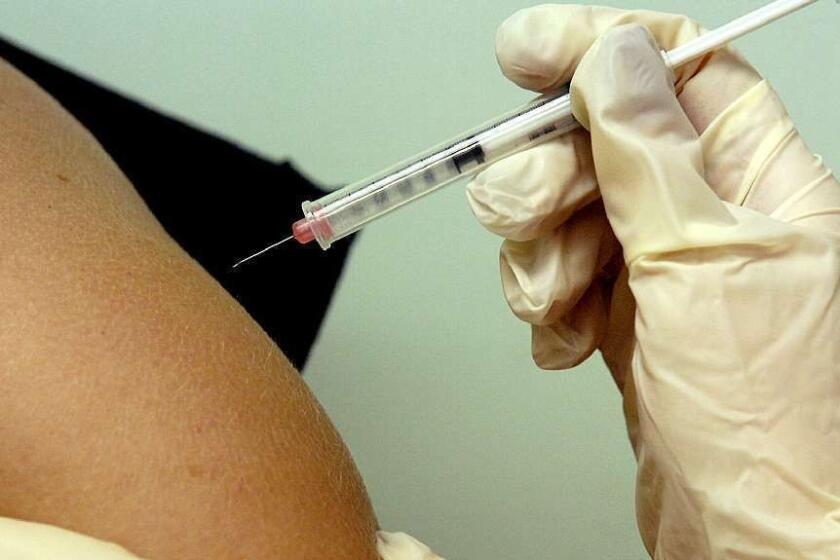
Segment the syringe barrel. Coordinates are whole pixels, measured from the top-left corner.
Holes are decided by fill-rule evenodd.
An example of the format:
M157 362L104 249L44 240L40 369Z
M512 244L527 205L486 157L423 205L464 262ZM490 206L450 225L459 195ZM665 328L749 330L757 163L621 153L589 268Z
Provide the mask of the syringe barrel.
M468 175L474 174L496 161L521 150L571 131L579 126L572 115L570 99L567 90L556 94L539 98L510 113L364 180L349 185L315 201L308 201L303 204L304 217L321 247L326 250L333 242L353 233L372 221L414 200Z
M430 193L468 174L474 174L490 164L515 152L563 134L579 126L572 115L570 98L567 90L540 98L520 109L484 125L473 131L367 179L350 185L318 200L303 203L304 219L295 224L294 236L303 244L314 237L325 250L331 243L356 231L368 223L415 199ZM777 0L756 11L663 54L664 61L672 68L701 56L751 31L815 2L817 0Z

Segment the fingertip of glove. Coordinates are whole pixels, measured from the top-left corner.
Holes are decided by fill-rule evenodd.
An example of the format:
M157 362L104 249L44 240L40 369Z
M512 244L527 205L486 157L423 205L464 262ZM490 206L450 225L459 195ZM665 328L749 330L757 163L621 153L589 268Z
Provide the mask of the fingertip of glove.
M532 325L532 356L535 363L540 369L551 371L568 370L580 365L594 353L603 337L607 318L604 302L599 293L597 287L592 287L584 297L566 317L550 325Z
M476 177L467 187L467 198L473 212L480 223L492 233L517 241L528 241L550 234L576 211L598 197L597 185L587 136L581 131L539 145L511 156L491 166Z
M594 348L587 345L583 348L579 347L577 342L569 339L569 332L557 332L557 326L543 326L533 325L532 330L532 358L536 366L545 371L567 371L581 364L594 352Z
M392 533L379 530L376 534L376 541L377 551L383 560L445 560L436 554L427 546L408 534L400 532Z
M528 223L531 215L523 215L523 210L515 193L516 178L521 178L527 171L529 163L527 154L517 154L491 166L473 179L466 189L467 199L473 213L480 224L492 233L508 239L523 241L528 239Z
M495 41L496 49L496 57L503 74L509 79L521 87L536 91L544 91L557 87L570 70L563 65L562 46L563 22L556 17L559 6L545 4L519 10L507 18L497 29Z
M641 63L648 64L652 62L659 66L666 66L662 57L661 50L651 32L643 25L636 23L631 23L616 27L604 35L603 43L605 47L613 52L617 64L621 64L621 68L635 69Z
M665 63L655 39L647 28L637 23L629 23L615 27L600 37L584 56L571 82L572 109L574 114L584 127L591 130L592 112L589 105L604 105L641 108L647 106L639 100L659 97L659 92L664 89L673 94L675 80L673 72Z
M649 30L638 23L629 23L615 27L600 37L584 56L572 81L572 90L579 90L583 81L587 84L596 83L602 87L614 88L619 85L623 88L629 86L647 87L647 84L637 78L649 74L651 68L659 69L666 73L670 71L662 58L661 51ZM670 83L675 83L671 78Z

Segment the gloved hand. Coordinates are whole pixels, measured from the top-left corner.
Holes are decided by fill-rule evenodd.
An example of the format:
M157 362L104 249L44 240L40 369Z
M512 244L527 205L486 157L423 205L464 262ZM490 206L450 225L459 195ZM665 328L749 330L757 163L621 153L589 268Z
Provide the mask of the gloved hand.
M671 73L658 54L701 34L700 27L681 16L577 6L540 6L514 14L497 32L497 53L503 72L517 84L540 92L572 80L573 111L586 130L514 155L482 172L468 188L470 203L481 224L504 238L501 263L504 292L515 315L532 324L534 359L544 369L570 369L599 348L623 393L629 433L638 459L637 514L645 546L654 558L840 558L840 185L801 140L778 98L754 70L733 50L722 50Z
M433 552L430 548L413 537L407 534L399 532L395 533L391 533L383 531L378 531L376 536L377 544L377 550L382 560L446 560Z
M0 517L0 557L4 560L130 560L142 560L117 545L99 540L54 526Z

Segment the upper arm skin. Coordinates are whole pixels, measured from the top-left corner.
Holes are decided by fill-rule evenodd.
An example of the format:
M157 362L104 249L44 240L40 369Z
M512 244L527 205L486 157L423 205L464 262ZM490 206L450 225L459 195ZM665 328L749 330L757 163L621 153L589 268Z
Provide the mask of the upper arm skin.
M376 558L374 543L375 520L357 470L331 423L284 356L240 306L166 235L120 171L95 141L77 122L36 86L0 60L0 515L53 524L121 544L136 554L154 559Z

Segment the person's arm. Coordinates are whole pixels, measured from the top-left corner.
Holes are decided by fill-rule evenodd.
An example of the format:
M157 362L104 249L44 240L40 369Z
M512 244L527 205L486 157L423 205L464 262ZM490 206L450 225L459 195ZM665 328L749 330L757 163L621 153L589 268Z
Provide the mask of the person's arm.
M89 134L41 90L7 64L0 69L0 287L0 516L52 524L121 544L138 555L154 559L375 558L376 521L354 464L330 421L287 360L242 308L165 234L123 175Z
M285 227L299 218L301 201L318 199L327 193L297 171L292 162L276 162L202 128L199 123L192 123L125 95L5 41L0 34L0 56L25 75L56 100L91 133L118 166L168 234L232 295L280 348L295 368L303 368L326 312L355 236L350 236L326 253L319 250L286 250L232 271L230 264L274 242ZM306 314L299 314L294 324L287 321L287 309L306 300ZM309 274L288 274L288 270L306 270Z

